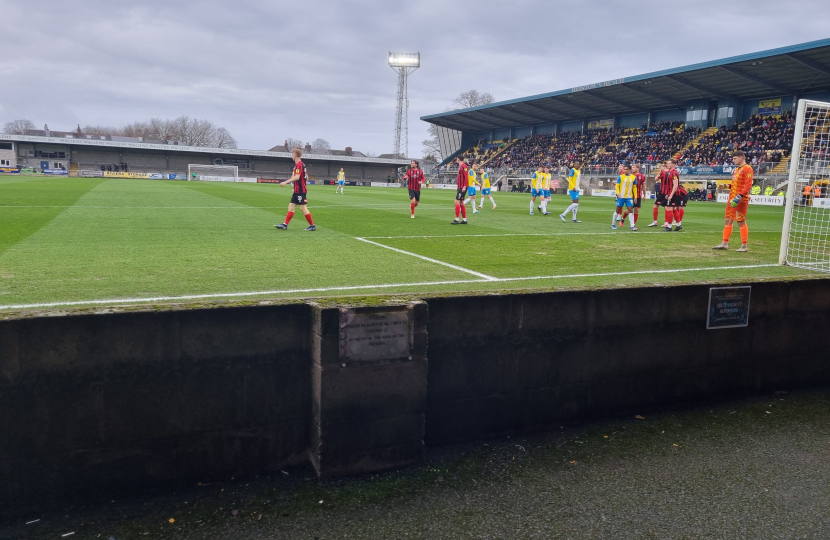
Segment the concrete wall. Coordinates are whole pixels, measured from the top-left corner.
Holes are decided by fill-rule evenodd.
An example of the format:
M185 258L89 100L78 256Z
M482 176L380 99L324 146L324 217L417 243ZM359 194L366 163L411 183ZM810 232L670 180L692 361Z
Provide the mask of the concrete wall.
M709 286L660 287L500 296L470 297L431 300L426 444L438 444L507 433L528 432L561 422L599 416L632 413L797 386L830 383L830 368L825 335L830 329L830 280L817 281L753 283L749 328L705 330ZM477 324L457 324L468 319L475 312Z
M173 482L197 482L272 469L306 460L311 406L310 356L310 308L306 305L37 318L2 321L0 332L0 500L41 500L50 496L131 490Z
M753 283L748 328L705 330L709 285L430 298L404 306L350 309L302 304L293 305L8 319L0 322L0 501L42 501L47 497L111 492L263 472L311 459L320 476L367 472L418 461L424 445L531 431L594 417L642 412L774 390L830 384L826 336L830 331L830 279ZM344 353L343 313L403 313L412 335L408 351L362 360Z

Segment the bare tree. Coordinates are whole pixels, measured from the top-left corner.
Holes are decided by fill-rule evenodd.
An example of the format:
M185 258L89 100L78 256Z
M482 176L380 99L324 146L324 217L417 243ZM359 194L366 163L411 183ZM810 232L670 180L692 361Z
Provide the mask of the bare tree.
M471 108L489 104L494 102L494 97L489 93L481 93L474 89L460 93L457 97L453 99L453 104L460 108Z
M81 129L82 133L92 135L99 135L103 136L112 135L119 135L122 129L109 126L97 125L86 125Z
M489 104L495 101L492 94L485 92L480 92L474 89L468 91L462 92L455 98L452 101L453 106L445 108L445 112L457 109L461 109L475 107ZM432 123L429 127L429 132L430 138L422 141L422 151L424 156L431 155L441 161L447 157L442 154L438 138L438 127Z
M218 148L229 148L233 149L237 148L237 142L227 129L223 127L217 127L214 133L213 147Z
M28 130L32 130L37 129L35 125L31 120L25 119L21 119L8 122L4 124L4 133L11 134L16 134L23 133Z
M288 151L290 151L295 148L302 148L303 144L302 140L298 139L291 138L287 138L286 141L286 146Z
M323 150L330 150L331 146L329 142L322 138L318 138L311 143L312 150L316 151Z
M440 145L438 139L438 128L435 124L430 124L428 130L430 138L422 141L422 152L424 156L430 155L437 156L439 160L443 160Z
M190 146L225 148L237 148L237 142L227 129L216 125L212 121L193 118L184 115L172 120L159 118L151 118L145 121L137 121L118 127L99 125L88 125L81 129L82 133L93 135L103 135L133 137L139 137L150 140L164 140L173 139ZM28 129L35 129L35 125L30 120L16 120L5 124L4 129L6 133L15 133L22 132Z

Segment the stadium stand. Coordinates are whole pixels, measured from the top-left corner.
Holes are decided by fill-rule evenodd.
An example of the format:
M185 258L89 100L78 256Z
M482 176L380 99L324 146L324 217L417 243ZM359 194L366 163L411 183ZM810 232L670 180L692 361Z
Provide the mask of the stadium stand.
M730 128L722 127L707 135L701 137L698 143L689 147L680 156L680 164L694 166L704 165L715 166L727 163L732 151L741 150L747 152L747 159L751 164L765 163L778 164L784 160L788 160L794 132L794 116L791 110L777 116L765 116L753 115L746 121Z
M534 168L540 165L553 166L561 166L577 160L590 165L616 165L623 162L654 163L663 161L673 156L691 140L700 134L700 128L688 128L678 122L660 122L649 127L622 129L624 128L601 128L561 133L529 136L519 140L510 148L486 163L490 167L508 167L516 169Z
M671 158L701 133L700 129L695 127L685 127L681 122L661 122L639 129L627 130L618 136L614 142L605 148L605 152L591 159L589 164L616 165L620 163L659 163Z

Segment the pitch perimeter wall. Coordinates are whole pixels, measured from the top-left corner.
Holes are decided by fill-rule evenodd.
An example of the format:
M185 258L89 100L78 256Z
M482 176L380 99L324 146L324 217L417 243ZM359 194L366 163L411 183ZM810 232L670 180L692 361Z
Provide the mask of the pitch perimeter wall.
M596 417L638 413L771 391L830 384L826 336L830 331L830 279L752 283L749 327L706 331L709 285L697 285L431 298L397 307L346 308L299 304L12 318L0 321L0 502L39 502L68 494L125 492L155 486L213 480L270 471L311 460L321 476L366 472L418 462L425 444L442 444L495 435L526 433ZM345 313L384 314L410 321L414 339L409 357L351 361L338 356L338 323Z

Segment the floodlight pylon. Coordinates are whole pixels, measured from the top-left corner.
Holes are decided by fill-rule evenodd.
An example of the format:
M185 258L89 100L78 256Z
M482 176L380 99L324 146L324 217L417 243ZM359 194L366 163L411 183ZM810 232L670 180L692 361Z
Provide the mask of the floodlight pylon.
M388 62L389 66L398 73L397 101L394 140L394 153L397 158L407 158L408 150L408 76L420 66L420 53L396 53L390 52Z

